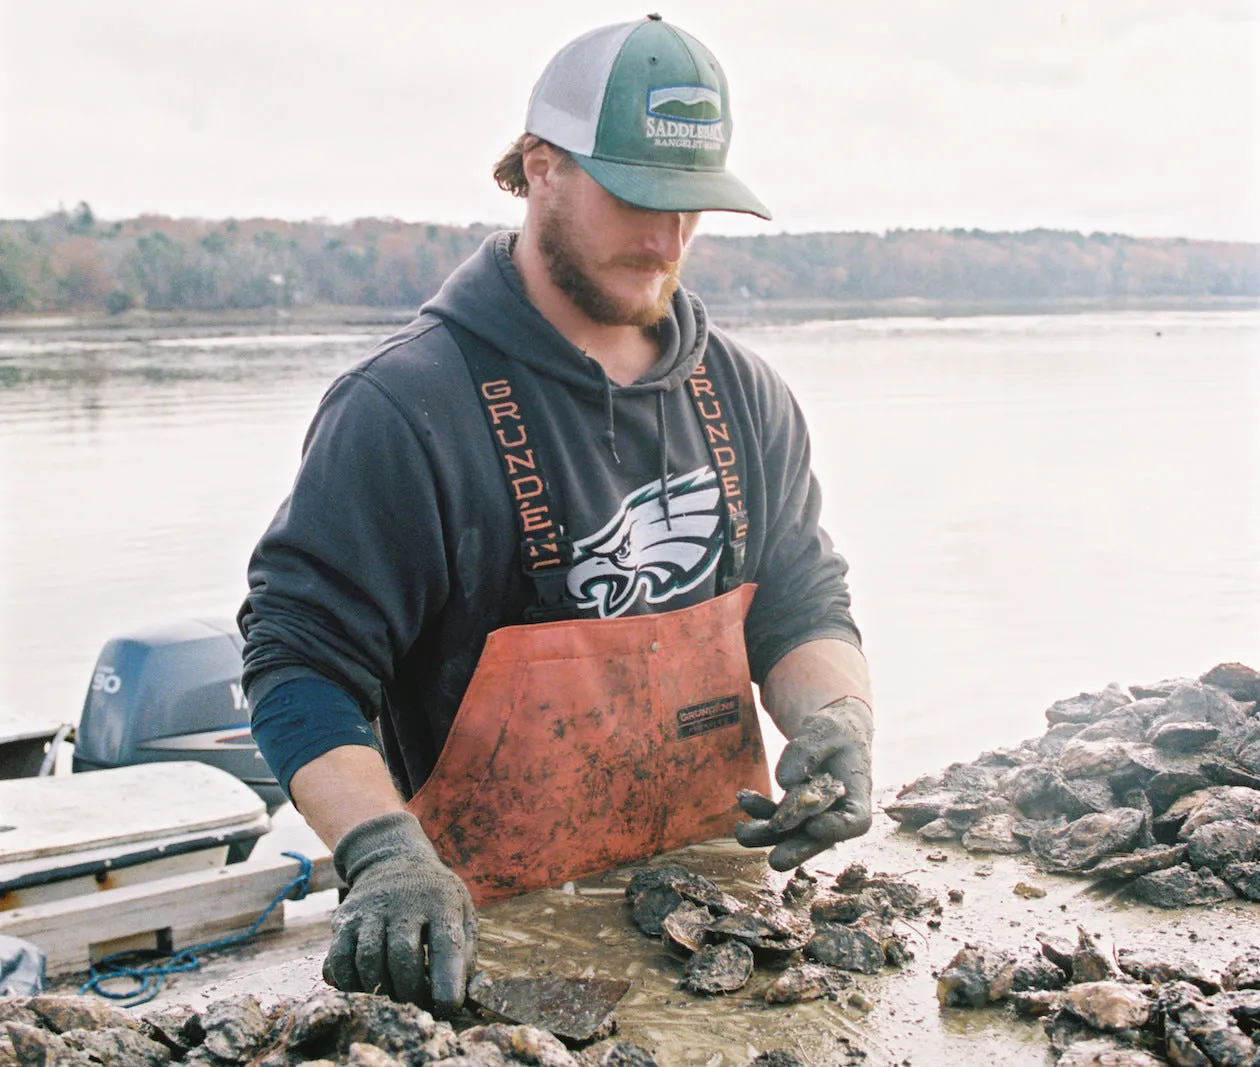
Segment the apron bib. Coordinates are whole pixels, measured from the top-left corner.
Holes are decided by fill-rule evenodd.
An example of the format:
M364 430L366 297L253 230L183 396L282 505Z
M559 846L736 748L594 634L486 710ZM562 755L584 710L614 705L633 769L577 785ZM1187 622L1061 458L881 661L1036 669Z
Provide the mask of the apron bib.
M769 794L769 777L748 671L742 625L756 586L745 584L708 602L668 613L505 627L490 634L433 773L406 807L418 817L441 858L462 877L477 905L553 886L678 847L730 834L740 814L734 792L747 787Z

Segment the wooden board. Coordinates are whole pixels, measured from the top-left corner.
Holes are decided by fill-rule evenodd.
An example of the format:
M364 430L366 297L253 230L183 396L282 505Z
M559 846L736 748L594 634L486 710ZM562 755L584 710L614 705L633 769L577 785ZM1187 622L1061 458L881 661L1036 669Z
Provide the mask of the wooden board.
M161 859L203 852L225 853L231 843L238 840L255 841L267 834L271 826L269 817L262 814L253 819L214 829L149 837L139 841L107 844L75 851L48 852L18 861L0 863L0 911L21 905L13 899L37 884L76 879L80 874L97 875L111 881L127 872L126 879L132 882L195 869L191 867L146 875L139 870ZM214 864L199 862L197 867L222 865L224 859ZM37 901L23 899L22 904ZM70 894L59 892L58 897Z
M101 871L95 874L83 874L25 886L16 889L0 890L0 912L93 894L120 887L223 866L226 862L228 846L206 848L170 856L164 856L134 865Z
M11 828L0 832L0 865L145 841L249 823L265 813L265 804L251 789L232 775L203 763L182 761L145 764L71 775L0 781L0 826Z
M23 938L44 951L49 975L85 970L104 949L125 943L143 943L147 938L179 948L246 929L300 868L296 860L282 858L244 863L127 886L69 900L58 901L0 913L0 934ZM313 859L311 893L339 886L330 856L326 853Z

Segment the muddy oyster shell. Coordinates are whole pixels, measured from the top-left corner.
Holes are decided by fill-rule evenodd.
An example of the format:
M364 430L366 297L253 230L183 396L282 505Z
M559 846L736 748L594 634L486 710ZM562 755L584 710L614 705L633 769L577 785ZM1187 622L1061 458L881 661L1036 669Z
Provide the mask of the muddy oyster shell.
M1150 1018L1150 1000L1141 987L1114 981L1094 981L1074 985L1064 993L1063 1006L1096 1029L1104 1031L1118 1031L1141 1028Z
M993 814L984 817L962 835L962 846L970 852L983 853L1013 854L1024 851L1024 844L1014 836L1014 818L1009 814Z
M1093 940L1084 928L1078 926L1078 942L1071 959L1071 980L1075 983L1091 983L1104 981L1116 976L1116 970L1110 958L1098 950Z
M1170 1062L1181 1064L1199 1064L1205 1062L1212 1065L1249 1065L1255 1053L1255 1046L1238 1026L1230 1013L1221 1005L1204 998L1195 987L1186 983L1175 982L1159 988L1156 1003L1163 1015L1165 1035Z
M939 976L937 984L937 999L943 1007L980 1007L999 997L993 995L992 986L995 978L1015 962L1009 952L997 952L972 945L965 945L953 958Z
M853 980L847 973L817 964L802 964L790 968L772 982L765 992L765 1002L772 1004L795 1004L832 996L840 989L852 984Z
M1240 862L1227 865L1221 873L1221 877L1231 886L1240 897L1248 900L1260 902L1260 862Z
M655 888L669 888L683 898L701 906L705 906L720 914L735 913L745 909L745 904L719 889L717 885L709 879L677 865L670 865L659 868L640 868L632 876L626 890L627 896L632 902L641 894Z
M1245 702L1260 701L1260 672L1246 665L1231 662L1219 664L1200 677L1200 682L1217 687L1226 691L1236 700Z
M745 912L740 914L722 916L709 923L706 931L718 939L732 939L740 941L757 950L773 953L788 953L804 947L813 937L814 929L810 921L780 910L764 914Z
M709 994L735 991L743 987L751 975L754 963L752 951L740 941L727 941L720 944L704 946L690 958L686 965L682 987L695 992Z
M1185 844L1173 846L1156 846L1131 853L1104 858L1086 872L1092 877L1110 879L1125 879L1172 867L1184 862L1189 854L1189 846Z
M1176 981L1189 982L1206 994L1211 995L1220 991L1220 980L1190 960L1161 953L1121 948L1116 954L1122 972L1135 980L1152 985L1161 985Z
M708 927L715 917L709 909L684 901L664 919L662 926L663 937L668 946L687 954L697 951L709 941Z
M1260 824L1236 819L1226 819L1199 826L1187 838L1189 858L1191 865L1197 868L1206 867L1219 875L1229 864L1260 860Z
M885 953L881 940L860 929L839 923L816 923L814 936L804 949L805 956L820 963L849 971L876 975L885 964Z
M1144 875L1134 880L1127 891L1133 899L1161 908L1176 908L1207 905L1233 899L1235 895L1228 885L1207 869L1195 871L1187 863Z
M669 886L659 885L646 889L635 897L632 907L632 920L646 936L661 936L665 919L684 902L682 896Z
M1228 964L1222 974L1222 987L1228 990L1260 990L1260 949L1253 948L1237 957Z
M1260 822L1260 790L1237 786L1228 786L1212 791L1211 795L1189 812L1178 833L1178 840L1185 840L1198 828L1213 822L1229 820L1241 820L1251 822Z
M1118 808L1109 812L1086 815L1059 830L1038 832L1030 841L1030 850L1040 866L1049 871L1081 871L1093 865L1107 855L1129 851L1140 842L1146 823L1143 812L1130 808Z
M789 790L778 804L774 813L768 820L769 829L775 832L787 832L799 827L810 819L828 810L845 795L845 788L843 784L824 772Z

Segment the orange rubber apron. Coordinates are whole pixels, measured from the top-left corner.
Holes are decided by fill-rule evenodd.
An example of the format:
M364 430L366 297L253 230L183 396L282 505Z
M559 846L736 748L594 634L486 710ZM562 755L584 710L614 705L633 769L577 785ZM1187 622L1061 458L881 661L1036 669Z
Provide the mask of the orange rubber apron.
M477 905L545 888L689 844L730 834L739 813L734 792L747 787L769 794L769 778L751 686L742 626L756 587L745 584L702 604L666 613L509 626L490 634L433 773L406 807L419 818L441 858L463 878Z

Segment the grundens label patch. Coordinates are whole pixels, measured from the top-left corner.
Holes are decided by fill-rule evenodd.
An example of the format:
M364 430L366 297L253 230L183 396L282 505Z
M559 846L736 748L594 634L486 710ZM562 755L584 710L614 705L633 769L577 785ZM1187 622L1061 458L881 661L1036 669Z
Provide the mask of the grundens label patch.
M681 740L724 727L738 724L740 717L740 698L736 694L718 698L687 707L677 712L677 738Z

